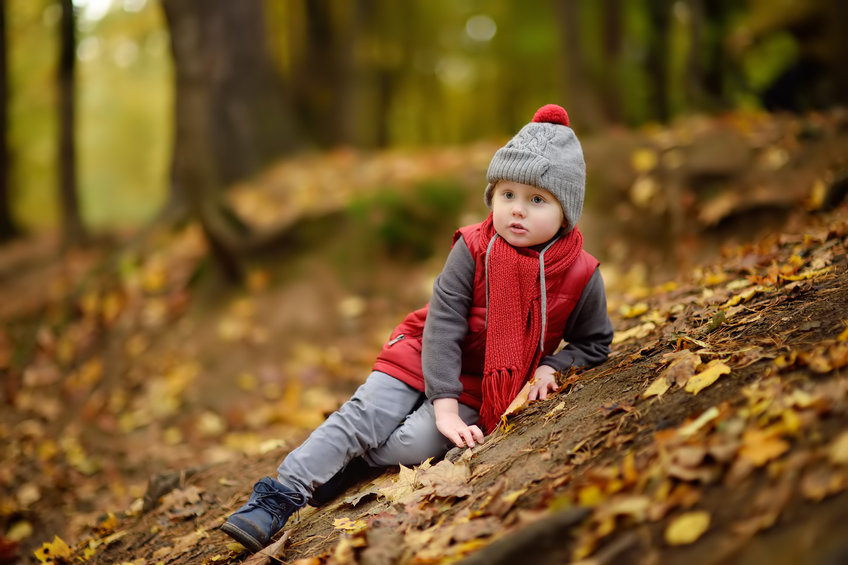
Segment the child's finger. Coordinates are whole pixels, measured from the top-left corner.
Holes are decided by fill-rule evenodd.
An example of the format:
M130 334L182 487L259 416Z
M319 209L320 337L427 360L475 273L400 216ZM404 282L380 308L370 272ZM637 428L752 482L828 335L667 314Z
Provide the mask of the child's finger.
M467 428L461 431L460 433L467 447L474 447L474 440L471 431Z
M482 443L485 437L481 430L478 426L474 425L469 427L473 437L478 443Z

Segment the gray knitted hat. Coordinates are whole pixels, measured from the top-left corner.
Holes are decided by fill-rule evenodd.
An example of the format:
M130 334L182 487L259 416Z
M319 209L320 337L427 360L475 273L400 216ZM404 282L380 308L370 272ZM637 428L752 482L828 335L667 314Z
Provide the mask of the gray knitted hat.
M532 121L526 125L503 147L496 152L490 163L487 174L488 185L484 194L485 203L490 209L493 188L498 180L506 180L541 187L553 193L561 204L569 230L576 225L581 215L585 191L585 165L581 146L574 132L569 126L569 119L566 111L558 105L549 104L542 107L536 112Z

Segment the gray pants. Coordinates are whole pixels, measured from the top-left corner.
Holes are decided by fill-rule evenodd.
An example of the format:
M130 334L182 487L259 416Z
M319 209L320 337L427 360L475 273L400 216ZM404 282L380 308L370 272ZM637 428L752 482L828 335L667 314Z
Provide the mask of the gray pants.
M328 481L352 459L361 455L370 466L381 467L403 464L407 466L419 464L431 457L442 457L453 445L436 428L433 406L420 391L384 373L374 371L350 399L313 431L304 443L288 454L278 467L278 481L310 498L314 489ZM469 425L476 423L479 414L475 409L459 403L459 416Z

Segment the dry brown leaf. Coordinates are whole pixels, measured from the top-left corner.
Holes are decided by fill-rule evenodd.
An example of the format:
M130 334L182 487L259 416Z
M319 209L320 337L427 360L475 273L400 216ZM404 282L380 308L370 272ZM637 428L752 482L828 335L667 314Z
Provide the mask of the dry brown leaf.
M800 489L802 494L806 499L817 502L822 500L827 497L842 491L848 487L848 479L842 470L824 466L820 466L809 471L805 472L800 482Z

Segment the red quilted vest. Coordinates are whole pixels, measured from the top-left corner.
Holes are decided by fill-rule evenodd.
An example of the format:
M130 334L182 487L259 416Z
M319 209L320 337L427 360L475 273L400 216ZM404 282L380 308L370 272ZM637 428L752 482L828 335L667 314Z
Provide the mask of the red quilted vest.
M468 317L469 331L462 345L462 364L460 378L463 388L459 401L476 409L480 408L482 401L482 379L486 341L486 291L485 258L488 242L482 241L479 223L459 229L454 236L454 242L462 235L475 261L475 275L472 305ZM574 264L563 273L555 276L546 276L547 322L544 334L544 350L547 355L553 353L559 345L568 319L587 284L599 263L595 258L585 251L581 251ZM425 390L421 359L422 335L428 309L426 306L409 314L394 330L378 356L373 369L390 375L421 391Z

